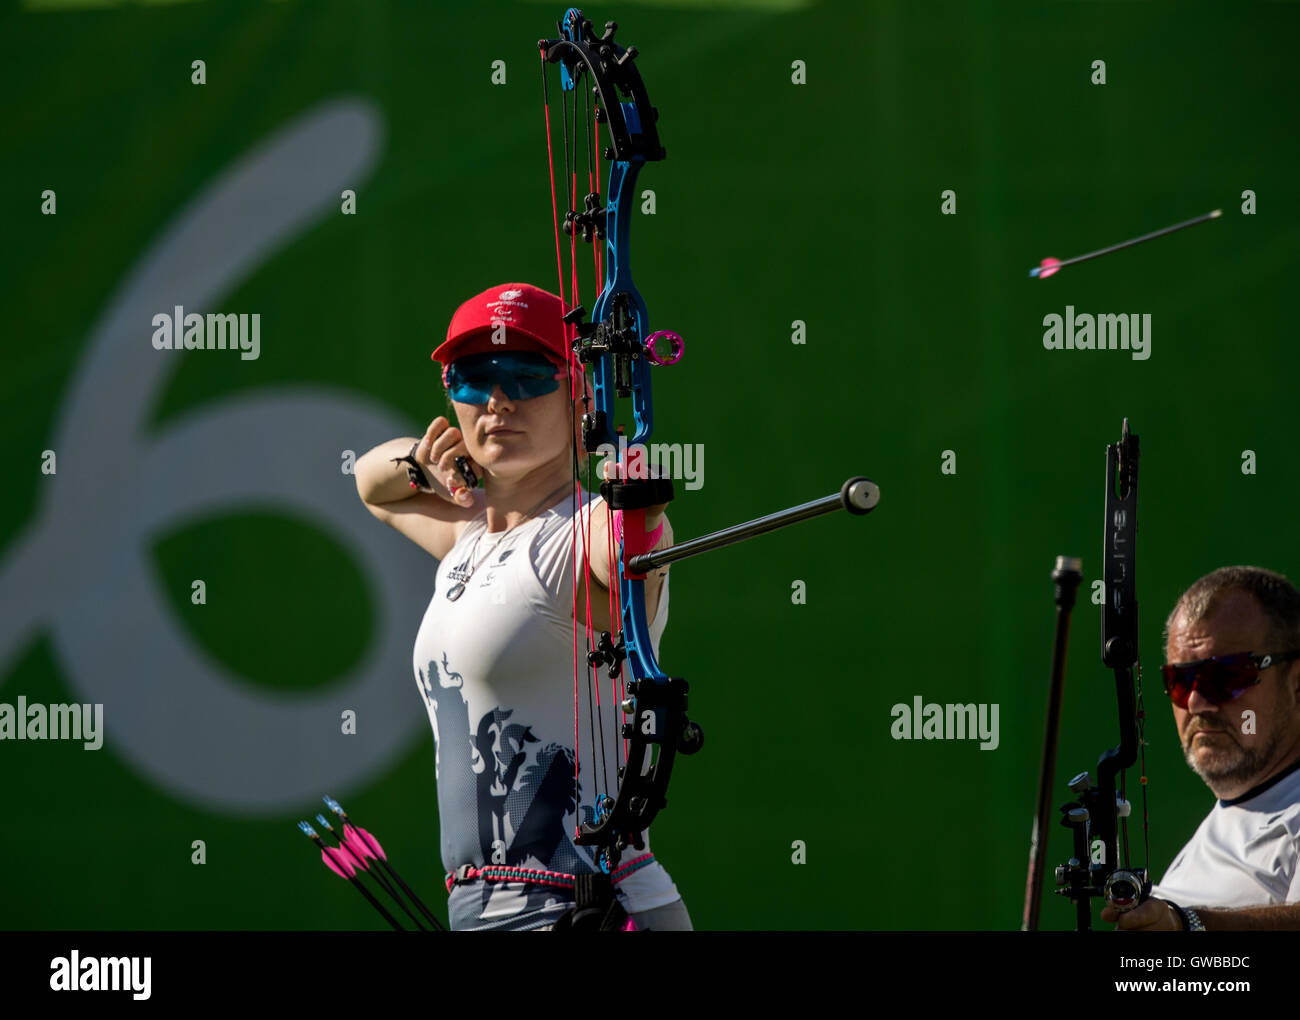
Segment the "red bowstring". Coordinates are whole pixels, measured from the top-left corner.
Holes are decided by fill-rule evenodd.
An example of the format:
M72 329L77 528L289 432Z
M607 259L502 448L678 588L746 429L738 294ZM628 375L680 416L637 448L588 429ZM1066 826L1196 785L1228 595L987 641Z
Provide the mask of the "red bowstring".
M583 576L585 592L584 626L587 649L594 647L594 630L590 592L591 571L590 562L592 506L587 503L587 520L583 522L581 506L574 515L571 532L571 551L573 594L573 620L574 773L575 804L578 796L580 771L580 744L578 610L578 578L577 555L580 534L583 553ZM570 304L565 295L563 262L559 236L558 208L553 151L553 137L548 102L544 89L544 110L557 268L561 304L564 314L580 304L577 264L577 230L571 231L570 260ZM611 626L615 631L620 618L614 572L612 513L607 519L610 569L609 579ZM586 392L585 374L575 377L571 358L565 358L571 400L579 399L578 385ZM593 243L593 260L598 291L603 283L603 261L599 243ZM571 175L569 209L576 209L577 169L575 165ZM576 334L576 324L571 328L566 325L564 336L570 347ZM601 710L599 683L594 685L597 718ZM589 167L589 191L595 192L593 173ZM613 680L613 695L618 698L618 680ZM545 76L545 57L543 53L543 76ZM596 161L598 174L599 154L597 150ZM626 761L626 740L623 754Z
M589 193L599 193L595 182L600 180L599 122L596 115L599 103L593 105L592 115L596 142L594 149L594 158L595 166L594 175L589 165ZM597 292L599 293L603 286L603 254L602 247L603 243L598 237L593 243Z
M587 649L594 647L594 631L590 591L591 585L591 571L590 564L592 508L589 502L586 507L587 514L585 523L582 519L582 507L577 514L578 529L581 535L581 546L583 554L584 608L584 627ZM578 266L577 265L578 231L575 224L570 233L570 290L573 300L573 308L581 304ZM569 209L577 209L577 190L578 174L576 160L570 178ZM598 720L602 711L599 682L594 687L596 701L595 710ZM575 103L575 136L577 124L577 108ZM585 372L582 382L585 390ZM575 717L578 712L575 702ZM575 613L575 633L577 625Z
M607 504L607 552L609 567L608 590L611 632L616 634L621 623L620 586L615 575L616 566L621 566L617 552L618 544L615 538L612 508ZM601 178L600 168L599 121L598 115L599 101L592 108L593 131L597 143L593 146L594 160L594 171L589 167L589 191L596 194L598 190L596 184ZM599 291L604 285L603 263L603 242L598 238L593 244L597 287ZM617 705L624 700L623 685L619 678L611 679L611 695ZM627 760L627 738L623 742L623 762ZM609 199L607 194L604 198L607 207ZM620 669L620 678L624 675Z
M571 552L572 612L574 623L572 634L573 668L573 693L575 837L578 829L576 809L579 789L580 755L579 680L579 657L578 634L576 622L578 613L578 576L577 557L579 509L574 513L571 528ZM559 295L563 314L567 314L570 309L565 293L563 262L559 237L558 208L553 149L553 137L546 80L546 59L544 51L541 56L544 91L544 111L549 177L553 216L553 226ZM576 399L576 386L571 358L566 358L566 373L568 377L570 400ZM573 334L566 323L562 328L566 345L571 344Z
M606 502L607 520L607 551L609 566L608 594L611 625L611 632L616 633L618 627L621 623L620 586L615 575L615 568L618 561L617 546L614 534L614 516L612 510ZM611 694L616 704L621 704L624 694L622 681L624 671L620 670L619 677L611 680ZM627 763L628 751L628 740L624 737L623 746L623 762Z
M544 96L544 107L549 175L553 212L553 226L555 243L559 289L562 308L566 314L569 309L565 297L561 250L559 241L558 208L556 197L552 131L549 113L549 100ZM542 55L543 78L545 82L545 55ZM565 330L566 342L569 338L566 325Z

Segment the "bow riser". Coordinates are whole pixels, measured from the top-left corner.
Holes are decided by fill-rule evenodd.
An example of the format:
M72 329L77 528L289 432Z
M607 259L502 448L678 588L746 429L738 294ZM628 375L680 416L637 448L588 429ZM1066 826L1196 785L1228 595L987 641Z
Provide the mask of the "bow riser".
M1136 595L1136 556L1139 438L1127 431L1127 422L1119 443L1107 445L1106 460L1107 493L1105 507L1104 547L1105 596L1102 627L1102 663L1114 671L1120 742L1100 755L1097 766L1097 804L1091 815L1091 839L1103 842L1105 860L1091 865L1095 885L1103 889L1112 872L1119 868L1119 813L1109 806L1119 798L1117 776L1137 762L1139 737L1134 678L1139 656L1138 605Z
M1137 763L1142 747L1138 613L1136 593L1136 552L1139 443L1124 420L1120 443L1107 445L1103 559L1104 593L1101 636L1103 664L1114 672L1120 742L1099 755L1095 780L1085 771L1072 779L1068 785L1078 799L1061 807L1063 825L1073 829L1074 859L1057 869L1057 892L1075 903L1078 930L1091 930L1091 899L1099 898L1118 911L1133 909L1147 897L1150 888L1145 869L1129 868L1126 835L1121 855L1121 834L1126 832L1125 820L1132 811L1122 783L1125 770ZM1143 778L1144 832L1145 826L1145 774ZM1100 843L1100 854L1092 851Z
M648 314L644 301L632 281L630 254L630 219L635 200L635 184L642 162L617 162L611 165L607 206L606 253L604 286L593 307L592 318L595 323L610 323L613 338L604 340L606 346L613 342L614 347L605 351L589 348L597 355L593 375L596 407L603 427L593 431L587 441L618 447L615 425L615 399L631 397L635 428L631 444L644 444L650 438L653 428L652 393L649 362L644 355L643 345L648 332Z

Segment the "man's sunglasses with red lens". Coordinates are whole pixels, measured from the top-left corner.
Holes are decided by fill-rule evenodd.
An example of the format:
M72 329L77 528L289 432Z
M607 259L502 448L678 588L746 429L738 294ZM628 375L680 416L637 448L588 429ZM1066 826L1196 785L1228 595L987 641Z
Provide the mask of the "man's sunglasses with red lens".
M1300 658L1300 650L1282 653L1264 654L1240 653L1214 657L1194 662L1169 664L1162 667L1165 689L1174 705L1185 710L1192 692L1196 691L1213 704L1221 704L1235 699L1251 687L1261 682L1261 673L1272 666Z

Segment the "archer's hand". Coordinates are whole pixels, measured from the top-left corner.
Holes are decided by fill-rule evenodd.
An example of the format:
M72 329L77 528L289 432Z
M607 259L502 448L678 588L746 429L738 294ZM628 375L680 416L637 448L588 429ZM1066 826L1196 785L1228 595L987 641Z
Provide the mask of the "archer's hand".
M654 530L664 518L668 503L651 504L646 507L645 527L648 533ZM612 481L617 479L619 475L619 465L611 460L605 460L600 467L600 475L603 481ZM659 548L666 544L662 537L654 548Z
M465 457L474 471L481 477L483 470L470 456L461 431L450 425L446 417L440 416L432 421L418 445L415 455L417 461L428 468L435 482L441 485L448 493L447 498L461 506L470 506L473 501L473 495L455 464L456 457Z
M1184 927L1174 907L1170 902L1159 899L1149 899L1130 911L1119 912L1108 906L1103 909L1100 916L1103 921L1116 923L1116 930L1125 931L1183 931Z

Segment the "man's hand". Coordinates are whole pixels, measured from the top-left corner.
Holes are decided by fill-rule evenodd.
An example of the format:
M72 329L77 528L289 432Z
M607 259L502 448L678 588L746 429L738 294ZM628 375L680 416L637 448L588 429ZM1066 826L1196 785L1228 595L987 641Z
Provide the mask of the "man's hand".
M1100 916L1103 921L1115 923L1118 931L1181 931L1185 930L1178 912L1171 902L1159 899L1150 899L1130 911L1120 912L1108 906L1103 909Z

